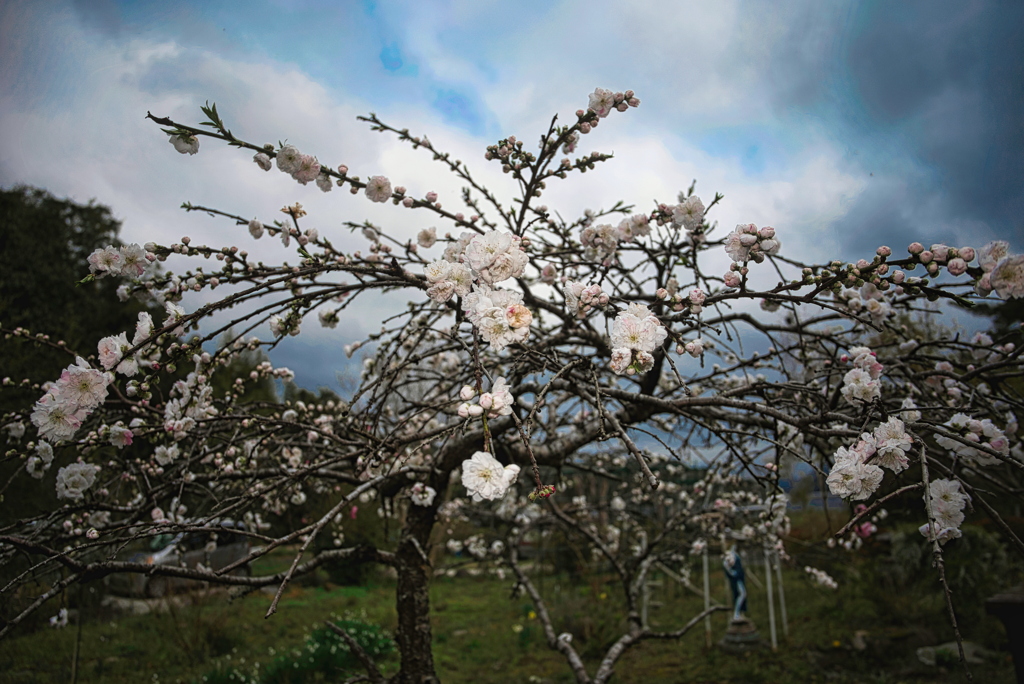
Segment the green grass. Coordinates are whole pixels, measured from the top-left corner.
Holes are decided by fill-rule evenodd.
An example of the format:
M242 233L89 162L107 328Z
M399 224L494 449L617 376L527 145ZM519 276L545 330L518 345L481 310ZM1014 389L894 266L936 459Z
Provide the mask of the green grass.
M230 603L222 592L163 614L139 616L85 614L78 667L78 682L198 682L202 675L229 666L250 673L256 661L264 669L283 653L302 647L306 636L330 618L351 618L394 631L394 583L379 577L365 587L293 586L285 592L276 615L263 619L272 597L260 591ZM916 662L913 651L926 639L943 639L941 612L932 633L894 627L884 614L886 602L871 599L871 587L858 587L855 567L838 576L844 587L836 593L811 585L799 569L785 572L790 634L787 641L779 628L780 647L776 654L767 649L738 657L705 647L703 627L697 627L679 642L645 642L629 651L617 664L615 682L785 683L840 682L962 682L961 671L928 669ZM512 580L467 577L435 579L431 591L436 668L443 682L454 684L543 681L551 684L574 681L562 657L548 649L528 599L511 597ZM621 598L610 578L589 576L580 581L548 576L540 582L559 631L569 631L592 672L608 644L622 632ZM43 629L0 641L0 682L69 682L77 628L73 623L63 630ZM655 598L665 605L651 610L652 628L668 630L680 626L701 609L704 601L667 579ZM973 667L976 682L1012 683L1012 667L1005 652L991 665ZM769 632L765 592L751 581L750 598L751 616L767 641ZM868 649L861 653L850 646L856 630L867 630ZM725 613L712 617L714 641L721 639L727 623ZM711 589L720 599L725 592L721 570L711 576ZM381 665L386 675L397 670L397 655L390 655Z

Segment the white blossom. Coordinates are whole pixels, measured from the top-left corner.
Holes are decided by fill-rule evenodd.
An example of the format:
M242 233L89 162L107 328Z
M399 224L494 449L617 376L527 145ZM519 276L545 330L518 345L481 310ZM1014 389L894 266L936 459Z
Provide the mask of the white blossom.
M462 483L475 502L485 500L494 500L502 498L517 478L520 468L514 464L503 467L490 453L479 451L474 453L472 457L462 463Z

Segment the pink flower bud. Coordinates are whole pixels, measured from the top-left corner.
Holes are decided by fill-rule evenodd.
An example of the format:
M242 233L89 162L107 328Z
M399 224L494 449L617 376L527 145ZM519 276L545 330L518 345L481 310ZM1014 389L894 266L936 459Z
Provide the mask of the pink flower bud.
M484 409L488 410L492 408L493 404L493 395L490 393L483 393L480 397L479 402L480 406Z
M877 256L886 257L891 256L892 252L891 248L887 246L880 246L876 251Z
M958 250L960 258L961 258L967 263L973 261L976 255L975 251L972 247L966 246L968 247L962 247Z
M482 406L476 405L471 405L468 410L470 416L474 417L478 417L482 415L484 410Z
M414 202L413 198L407 197L402 200L403 207L404 206L408 208L414 206Z
M903 283L907 275L901 270L895 270L892 276L892 281L897 284Z
M739 236L739 241L742 246L749 247L753 245L757 242L757 235L748 233L744 233Z
M950 274L954 276L959 276L965 273L967 269L967 265L964 259L958 257L950 260L947 266L947 269Z
M927 250L921 252L918 256L921 263L925 264L929 264L933 260L934 256L932 252Z
M733 271L729 271L724 275L723 279L726 287L735 288L740 286L741 280L738 274Z
M948 255L949 247L943 244L933 244L930 251L932 252L934 259L940 263L946 262Z
M924 250L924 246L918 242L913 242L908 247L908 252L913 255L917 255L921 254Z
M866 260L862 259L859 259L856 263L856 268L859 269L863 269L867 268L870 264Z
M465 385L460 391L460 398L464 401L469 401L475 394L475 389L469 385Z
M426 193L425 198L428 202L433 203L437 201L438 196L436 192L431 191L431 192Z
M463 418L468 418L469 414L469 411L471 407L469 403L462 403L458 408L458 415Z
M348 167L345 165L339 165L337 168L338 173L342 176L346 175L348 171Z
M884 275L888 272L889 268L888 264L883 263L877 267L875 272L879 275Z
M763 239L771 239L775 237L776 232L774 228L770 226L766 226L761 228L758 232L759 236Z
M656 292L656 297L663 300L668 298L669 295L667 290L664 288L659 288Z

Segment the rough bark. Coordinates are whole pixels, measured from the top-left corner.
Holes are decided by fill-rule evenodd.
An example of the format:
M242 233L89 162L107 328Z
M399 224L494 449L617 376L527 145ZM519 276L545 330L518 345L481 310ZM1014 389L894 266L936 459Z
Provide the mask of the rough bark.
M439 681L435 672L432 651L432 633L430 620L429 587L431 572L428 553L428 544L436 513L435 507L410 506L402 538L395 552L395 563L397 574L396 606L398 621L396 640L400 655L400 670L390 680L395 684L431 684Z

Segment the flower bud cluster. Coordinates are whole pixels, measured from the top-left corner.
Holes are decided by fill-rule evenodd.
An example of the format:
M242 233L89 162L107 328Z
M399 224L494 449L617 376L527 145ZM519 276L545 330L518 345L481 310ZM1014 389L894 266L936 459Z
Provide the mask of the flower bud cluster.
M565 298L567 310L579 318L584 318L595 308L602 308L608 304L609 297L600 286L595 284L585 285L581 283L568 280L561 286Z
M758 229L755 224L738 224L734 230L726 237L725 244L726 252L735 263L745 263L750 260L760 263L764 261L765 256L778 254L782 244L776 237L775 228L768 226Z
M967 442L977 444L992 450L1004 456L1009 455L1009 441L1005 433L988 418L980 420L972 418L964 413L957 413L942 425L950 432ZM939 445L952 451L961 457L982 465L996 465L1000 463L1000 459L945 435L937 434L935 438Z
M697 315L701 313L703 309L703 305L706 299L706 295L701 288L694 288L685 293L681 293L678 291L673 291L668 288L659 288L656 292L656 297L671 304L673 311L682 312L685 308L691 315Z
M504 377L499 377L494 383L490 392L485 392L480 395L477 403L469 403L475 397L475 390L469 386L464 386L460 392L460 398L465 402L458 407L458 415L463 418L478 417L485 414L489 418L495 418L511 414L514 398Z

